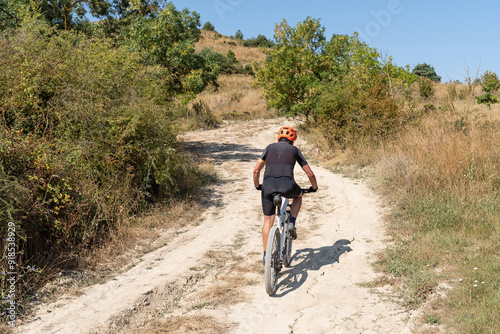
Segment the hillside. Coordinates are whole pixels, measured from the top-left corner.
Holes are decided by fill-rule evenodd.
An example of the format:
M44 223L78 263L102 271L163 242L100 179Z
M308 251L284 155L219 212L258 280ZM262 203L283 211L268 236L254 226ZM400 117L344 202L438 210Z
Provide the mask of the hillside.
M254 47L246 47L242 45L240 41L231 38L213 31L202 30L201 38L196 45L196 51L198 52L205 48L209 48L217 52L225 54L231 49L235 54L237 59L244 65L256 62L262 65L266 59L266 55L258 48Z
M274 116L274 112L267 109L265 100L261 99L262 92L262 88L253 86L254 78L252 75L221 75L218 79L220 86L216 92L213 87L209 87L203 92L197 96L197 101L203 101L215 115L223 119L241 119L266 118ZM262 65L267 57L259 48L253 47L245 47L239 42L231 38L212 31L202 30L202 35L195 48L198 52L206 48L225 55L229 50L233 51L238 61L243 65L258 63Z

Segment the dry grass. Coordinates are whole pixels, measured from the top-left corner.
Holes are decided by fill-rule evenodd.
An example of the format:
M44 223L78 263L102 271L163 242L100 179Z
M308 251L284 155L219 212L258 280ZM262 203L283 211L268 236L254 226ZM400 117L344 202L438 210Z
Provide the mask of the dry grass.
M424 313L418 325L422 334L445 331L460 333L500 333L500 293L500 225L498 219L500 212L500 105L485 106L477 104L475 96L482 94L481 85L449 84L434 84L434 96L422 99L417 88L412 90L412 99L402 104L403 111L415 115L412 123L396 136L379 145L357 144L342 150L329 147L317 130L308 128L308 141L315 144L329 163L352 175L353 164L359 172L354 176L376 175L376 186L392 210L387 229L393 238L393 245L381 252L377 266L386 273L384 278L372 284L389 284L397 288L405 305L411 308L420 307ZM436 293L442 285L449 287L445 295Z
M206 309L214 310L227 307L244 301L247 297L243 290L245 286L256 284L255 276L262 277L262 263L257 266L253 258L241 256L239 251L243 245L245 239L237 235L233 244L224 246L208 251L204 257L204 265L195 268L191 268L193 277L197 277L196 282L196 288L183 293L179 307L183 309L184 315L168 318L152 323L150 328L175 332L218 333L226 332L231 326L216 322L213 326L214 319L206 317L205 321L197 322L200 312ZM145 332L150 333L149 329Z
M197 101L201 101L205 102L213 113L218 117L229 120L234 119L245 119L266 118L275 117L274 111L266 109L266 101L261 98L262 92L262 88L253 86L254 77L246 75L225 75L219 77L219 82L220 86L217 92L210 87L197 96Z
M187 316L170 317L163 320L156 320L150 323L144 328L143 333L158 334L166 333L173 334L193 333L200 334L217 334L226 333L230 327L228 325L218 322L215 318L204 315L189 315Z
M66 270L59 275L55 272L48 276L46 285L37 291L36 303L45 302L52 302L61 295L66 293L75 296L81 295L81 289L88 286L105 282L111 278L125 271L138 262L142 255L165 245L174 237L177 230L182 227L195 221L201 210L192 210L196 204L189 200L172 202L169 206L159 207L150 211L147 215L135 218L123 223L118 229L112 231L107 241L97 248L90 250L81 250L75 257L75 270Z
M4 323L0 323L0 334L8 334L13 333L13 329L12 326L10 326Z
M217 91L213 91L213 87L208 87L205 91L198 95L196 101L204 101L216 117L228 120L240 120L275 117L274 111L267 109L265 100L261 98L262 94L262 88L253 86L254 77L249 75L221 75L218 80L220 86ZM230 49L234 52L237 60L243 65L257 63L261 65L265 62L266 56L259 48L242 46L241 42L215 32L202 30L202 35L195 48L198 52L205 48L209 48L225 55Z
M109 241L100 248L94 251L90 258L89 266L93 269L106 267L108 271L114 271L125 266L130 263L130 257L138 257L162 246L168 241L176 230L195 220L197 215L199 215L199 210L192 210L197 204L191 199L173 201L167 206L161 206L153 209L143 216L133 218L116 230L111 232Z
M198 52L205 48L209 48L225 55L230 49L234 52L237 60L243 65L249 64L253 65L254 61L261 65L265 62L266 56L259 48L253 47L245 47L238 41L231 38L212 31L208 31L202 30L202 34L200 39L196 45L196 51Z
M491 109L475 104L474 95L480 94L479 88L460 84L443 84L435 86L436 93L433 99L419 102L421 107L424 103L434 103L437 108L425 116L420 123L402 133L394 140L379 149L376 167L382 189L393 204L393 213L389 231L395 239L394 245L380 254L383 269L398 279L402 285L401 294L408 306L418 306L431 297L440 283L447 283L452 288L440 303L432 302L426 305L424 310L431 316L422 321L435 321L434 314L453 332L468 333L500 332L498 317L500 313L500 258L498 254L500 227L498 220L500 208L500 106L496 105Z

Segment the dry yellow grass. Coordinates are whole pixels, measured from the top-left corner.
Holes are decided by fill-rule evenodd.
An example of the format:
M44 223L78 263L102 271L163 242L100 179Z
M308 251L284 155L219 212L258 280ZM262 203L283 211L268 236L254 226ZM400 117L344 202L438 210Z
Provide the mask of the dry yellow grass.
M377 173L382 181L386 196L394 203L394 217L389 229L395 240L395 246L385 250L381 257L384 268L404 282L404 297L410 305L421 305L441 282L450 286L450 291L441 304L435 301L425 304L425 312L429 317L421 319L426 322L439 319L453 332L465 333L498 332L500 328L494 316L500 311L498 299L498 275L500 268L498 253L500 226L498 222L500 203L500 105L492 105L490 110L487 106L477 104L475 96L482 94L480 86L469 86L465 84L435 84L435 96L427 100L416 98L418 109L431 102L437 108L430 112L415 126L409 128L392 141L385 144L378 151Z
M232 119L267 118L275 116L274 111L266 109L266 100L261 98L262 92L262 88L253 86L254 77L246 75L224 75L219 77L219 82L220 86L217 92L213 88L209 88L197 96L197 101L202 101L207 104L210 109L215 115L224 119Z
M264 63L266 56L259 48L253 47L245 47L241 45L239 41L230 38L213 31L202 30L202 34L200 39L196 45L196 51L198 52L205 48L208 48L225 55L231 49L235 54L236 58L242 65L253 64L254 61L260 64Z
M265 100L261 98L262 94L262 88L253 86L254 77L250 75L221 75L218 79L220 86L216 92L212 87L208 87L205 91L198 95L196 101L203 101L217 117L228 120L235 119L244 119L267 118L275 116L274 111L267 109ZM257 63L261 65L265 62L266 56L259 48L242 46L241 42L213 31L202 30L202 35L195 48L198 52L205 48L208 48L225 55L230 49L234 52L237 60L243 65Z
M159 320L149 323L142 332L150 334L160 334L164 333L175 334L193 333L200 334L217 334L226 333L230 326L221 323L217 321L212 317L204 315L188 315L190 316L173 317L169 317L164 320Z

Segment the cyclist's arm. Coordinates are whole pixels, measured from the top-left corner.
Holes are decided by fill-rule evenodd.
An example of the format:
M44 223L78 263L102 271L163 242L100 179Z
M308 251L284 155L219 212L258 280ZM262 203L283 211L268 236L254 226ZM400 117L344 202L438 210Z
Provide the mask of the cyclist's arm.
M313 172L308 164L306 166L305 164L302 168L308 177L312 187L314 188L312 189L317 189L318 187L316 178Z
M265 161L261 159L260 158L256 165L253 172L253 178L254 186L257 187L259 186L260 174L261 171L265 165Z

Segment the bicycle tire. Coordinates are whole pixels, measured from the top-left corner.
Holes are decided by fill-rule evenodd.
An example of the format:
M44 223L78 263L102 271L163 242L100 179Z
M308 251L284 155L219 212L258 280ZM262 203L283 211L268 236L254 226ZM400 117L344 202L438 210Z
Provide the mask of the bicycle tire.
M290 219L290 213L291 212L287 211L287 219L285 220L285 224L287 227L286 232L284 238L285 238L284 243L283 266L284 265L285 267L289 267L291 263L292 251L292 239L289 238L288 226Z
M285 267L289 267L291 265L292 249L292 240L286 236L285 237L285 253L283 257L283 264Z
M277 226L273 226L270 232L268 240L265 261L265 285L266 291L268 295L272 295L277 291L277 286L280 262L280 232Z

